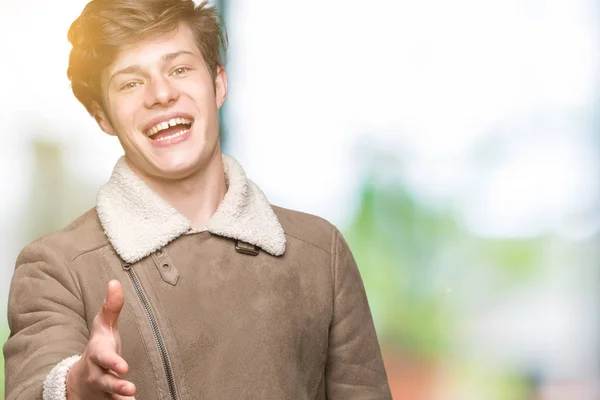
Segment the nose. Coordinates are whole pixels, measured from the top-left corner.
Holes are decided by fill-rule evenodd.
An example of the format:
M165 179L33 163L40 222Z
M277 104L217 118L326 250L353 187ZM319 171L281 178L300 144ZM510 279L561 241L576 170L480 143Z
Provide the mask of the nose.
M148 108L152 108L156 106L169 106L176 102L179 97L179 92L175 86L166 77L159 77L151 80L147 85L147 92L145 98L145 106Z

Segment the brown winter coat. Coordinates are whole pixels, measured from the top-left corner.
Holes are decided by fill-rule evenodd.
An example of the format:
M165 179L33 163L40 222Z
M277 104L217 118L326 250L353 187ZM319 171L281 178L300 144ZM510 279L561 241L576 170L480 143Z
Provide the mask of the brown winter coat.
M247 179L241 167L231 157L223 156L228 192L205 230L192 230L188 221L147 187L120 159L110 180L99 193L97 206L60 231L46 236L27 246L20 255L11 285L8 312L11 335L4 347L7 400L30 400L45 399L64 399L64 378L69 367L85 349L93 319L102 306L109 280L118 279L123 285L126 301L119 320L123 354L131 370L125 378L137 384L136 400L207 399L380 400L391 399L381 354L362 282L350 249L337 229L322 218L270 205L258 187Z

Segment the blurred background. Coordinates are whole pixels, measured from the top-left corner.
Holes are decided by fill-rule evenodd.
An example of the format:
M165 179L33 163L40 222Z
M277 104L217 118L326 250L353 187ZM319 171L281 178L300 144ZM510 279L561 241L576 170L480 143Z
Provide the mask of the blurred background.
M595 0L325 0L317 3L274 0L216 0L228 26L230 45L228 56L229 96L222 114L224 151L237 159L274 204L324 216L343 230L355 255L367 289L395 400L572 400L600 398L599 240L600 224L600 3ZM117 141L102 133L72 94L65 74L70 46L65 37L70 24L82 10L87 0L56 2L33 0L3 4L0 16L0 118L3 128L0 150L0 269L1 341L7 339L6 298L17 254L29 241L60 228L94 205L97 191L108 178L121 151Z

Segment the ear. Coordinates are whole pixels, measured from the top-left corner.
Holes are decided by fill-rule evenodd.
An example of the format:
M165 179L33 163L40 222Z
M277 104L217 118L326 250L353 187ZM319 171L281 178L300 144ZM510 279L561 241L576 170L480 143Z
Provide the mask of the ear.
M223 66L219 65L217 67L217 73L215 79L215 89L216 105L219 110L224 103L227 95L227 75L225 70Z
M116 133L108 117L101 106L98 103L94 102L92 105L93 111L93 115L101 130L108 134L112 136L116 136Z

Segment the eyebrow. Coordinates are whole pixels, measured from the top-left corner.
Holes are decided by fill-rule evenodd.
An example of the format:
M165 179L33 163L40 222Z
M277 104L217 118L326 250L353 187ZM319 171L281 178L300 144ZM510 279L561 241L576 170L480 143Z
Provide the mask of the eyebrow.
M110 83L117 75L124 74L128 74L137 73L141 71L141 66L137 65L131 65L123 69L119 70L112 74L108 81ZM184 50L179 51L162 55L161 60L164 62L168 62L172 61L178 57L182 55L189 55L196 56L196 54L190 51Z

